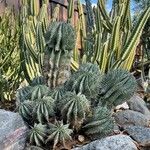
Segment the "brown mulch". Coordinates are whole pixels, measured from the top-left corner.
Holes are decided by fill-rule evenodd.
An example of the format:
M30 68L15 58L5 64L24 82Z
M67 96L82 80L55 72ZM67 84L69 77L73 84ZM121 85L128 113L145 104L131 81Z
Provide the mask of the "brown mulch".
M15 111L16 107L16 103L15 100L10 100L12 101L4 101L6 102L0 101L0 109L4 109L10 111Z

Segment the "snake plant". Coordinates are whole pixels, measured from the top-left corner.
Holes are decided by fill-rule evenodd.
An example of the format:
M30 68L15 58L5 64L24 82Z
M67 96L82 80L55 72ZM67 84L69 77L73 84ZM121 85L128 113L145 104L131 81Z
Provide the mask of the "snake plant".
M20 69L21 69L20 64L21 66L19 52L20 50L19 43L20 29L18 15L14 13L14 11L12 8L6 7L3 13L1 13L0 18L0 76L2 76L4 83L1 87L4 89L1 92L0 90L1 94L0 98L3 102L6 100L7 100L11 101L15 99L15 94L17 89L24 78L21 74Z

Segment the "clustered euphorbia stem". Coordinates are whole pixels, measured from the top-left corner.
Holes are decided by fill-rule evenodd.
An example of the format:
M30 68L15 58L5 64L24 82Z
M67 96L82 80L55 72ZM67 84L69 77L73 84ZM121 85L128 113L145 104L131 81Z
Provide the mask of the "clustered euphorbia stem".
M43 73L46 78L47 83L49 87L53 89L54 88L58 86L58 85L62 85L68 78L69 80L70 74L70 56L67 54L62 54L62 52L61 51L57 52L56 51L54 55L54 51L52 51L52 54L48 56L47 54L45 57L44 66L45 66L43 70Z
M74 30L70 24L69 23L59 22L53 22L50 26L47 32L45 37L46 43L46 50L45 54L43 70L43 74L49 87L52 89L58 86L58 85L62 85L70 76L70 67L72 50L73 50L75 43L75 35Z

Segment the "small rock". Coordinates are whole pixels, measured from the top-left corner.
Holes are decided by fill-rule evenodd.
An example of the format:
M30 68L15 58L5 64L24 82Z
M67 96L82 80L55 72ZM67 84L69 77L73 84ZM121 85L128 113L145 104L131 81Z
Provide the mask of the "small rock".
M26 140L28 129L24 123L21 117L18 113L14 113L9 111L7 111L0 109L0 150L23 150L25 146L26 142Z
M138 95L134 95L129 101L127 101L128 104L130 109L136 111L137 111L143 114L148 116L150 120L150 112L146 105L145 101L140 97Z
M139 126L128 126L124 128L129 135L136 141L137 141L140 146L150 146L150 128L143 127Z
M137 150L137 148L135 144L134 144L132 139L129 136L125 135L120 135L122 134L118 135L107 137L103 139L94 141L95 142L91 142L91 143L84 146L73 149L74 150Z
M80 142L84 142L85 139L83 135L79 135L78 138L79 143Z
M119 134L120 132L120 130L117 124L115 122L113 131L115 134Z
M116 123L117 123L122 126L127 125L136 125L145 126L149 126L149 118L141 113L131 110L123 110L125 111L120 111L116 113L113 115L115 119Z
M123 109L129 109L129 107L126 101L125 103L124 103L120 105L116 106L116 110Z

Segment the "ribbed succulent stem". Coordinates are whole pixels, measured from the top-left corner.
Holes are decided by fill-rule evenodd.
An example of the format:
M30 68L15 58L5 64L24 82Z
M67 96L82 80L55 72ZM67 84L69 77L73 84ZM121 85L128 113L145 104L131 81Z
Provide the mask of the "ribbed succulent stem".
M48 52L47 52L45 56L44 61L43 73L46 78L47 83L50 88L53 89L59 85L62 85L65 81L69 79L71 73L70 72L70 68L71 60L70 60L71 58L69 54L66 54L61 51L54 52L54 50L53 49L49 55Z
M75 37L74 30L70 24L69 23L59 22L53 22L50 26L45 36L46 44L46 50L45 54L43 70L43 74L47 82L48 86L52 89L53 89L56 87L65 83L68 78L69 80L70 74L71 56L73 48L74 48L75 44Z

